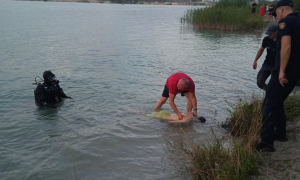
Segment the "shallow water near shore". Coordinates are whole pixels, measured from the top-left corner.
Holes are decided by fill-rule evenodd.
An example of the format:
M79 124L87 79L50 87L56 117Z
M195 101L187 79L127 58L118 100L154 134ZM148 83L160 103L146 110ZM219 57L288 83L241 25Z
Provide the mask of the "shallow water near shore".
M250 97L253 92L262 93L256 86L256 72L252 68L252 63L264 37L262 31L236 33L204 30L196 31L180 24L180 19L188 8L196 8L189 6L120 5L104 4L10 1L0 1L0 113L1 117L0 126L0 180L19 179L45 179L49 180L74 179L74 166L79 180L103 179L171 179L187 179L188 175L182 176L177 171L172 160L172 150L167 144L167 140L179 142L184 141L186 136L199 143L206 142L212 125L217 133L224 133L217 123L225 120L228 114L226 110L228 106L225 101L234 102L239 98ZM203 116L207 119L206 123L195 122L182 125L170 125L163 121L147 117L160 97L167 77L176 72L185 72L195 81L199 115ZM34 102L33 84L35 76L42 76L43 71L51 69L56 75L65 93L75 99L66 99L59 106L59 110L37 108ZM178 96L175 101L182 113L185 109L186 98ZM166 103L163 108L170 111L170 106ZM74 154L75 161L73 163L70 147ZM259 62L259 69L263 60L263 56Z

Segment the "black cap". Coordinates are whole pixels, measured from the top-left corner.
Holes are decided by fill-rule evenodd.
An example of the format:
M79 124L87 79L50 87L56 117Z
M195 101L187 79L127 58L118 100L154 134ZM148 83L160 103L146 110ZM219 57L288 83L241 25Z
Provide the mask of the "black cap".
M276 11L276 9L282 6L289 6L293 7L293 2L290 0L281 0L277 2L276 6L273 11L272 14L272 15L276 17L277 16Z
M265 34L270 35L278 30L278 26L276 24L272 24L267 27L269 28L265 33Z

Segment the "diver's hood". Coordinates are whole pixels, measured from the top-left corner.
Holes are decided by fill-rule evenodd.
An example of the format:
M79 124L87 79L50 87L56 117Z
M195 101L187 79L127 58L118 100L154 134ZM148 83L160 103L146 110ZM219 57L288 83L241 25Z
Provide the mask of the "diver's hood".
M45 84L60 83L58 82L60 81L55 79L55 74L54 74L49 70L50 71L45 71L43 74L44 82Z

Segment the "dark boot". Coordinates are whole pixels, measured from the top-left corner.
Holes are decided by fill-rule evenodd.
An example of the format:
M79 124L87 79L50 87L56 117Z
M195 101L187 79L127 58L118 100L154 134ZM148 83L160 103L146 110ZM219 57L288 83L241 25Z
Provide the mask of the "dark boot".
M274 135L274 141L284 142L288 141L288 139L285 135L281 136L277 135Z
M276 150L273 145L267 144L262 142L258 144L255 148L258 152L274 152Z

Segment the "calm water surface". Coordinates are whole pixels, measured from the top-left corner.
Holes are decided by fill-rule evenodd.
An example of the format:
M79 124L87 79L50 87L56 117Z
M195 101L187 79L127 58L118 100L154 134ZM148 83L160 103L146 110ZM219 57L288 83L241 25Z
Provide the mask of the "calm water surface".
M179 180L189 178L179 174L174 166L174 151L166 144L167 140L174 142L184 141L188 137L199 143L206 141L212 125L217 133L225 133L216 123L225 120L227 116L225 99L231 102L244 97L250 97L253 92L260 93L255 83L257 71L252 70L252 64L263 37L263 32L229 33L214 31L195 31L190 28L181 26L179 19L187 9L196 7L183 6L119 5L78 3L35 2L13 1L4 0L0 2L0 121L0 180L23 179L32 180L41 179L54 180L75 179L73 173L76 168L78 178L82 180L129 179L148 179ZM195 80L199 114L207 118L206 124L195 122L183 125L170 125L165 122L146 117L160 97L167 77L178 71L185 72ZM75 99L68 99L60 104L60 110L40 109L34 104L33 84L35 76L42 76L43 71L50 69L55 73L64 91ZM184 111L186 99L178 96L176 102L180 110ZM172 110L167 103L163 109ZM217 114L213 120L216 110Z

